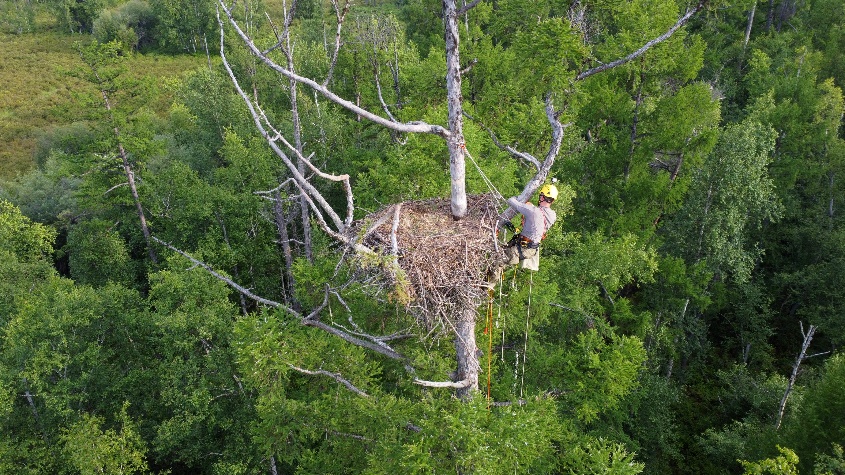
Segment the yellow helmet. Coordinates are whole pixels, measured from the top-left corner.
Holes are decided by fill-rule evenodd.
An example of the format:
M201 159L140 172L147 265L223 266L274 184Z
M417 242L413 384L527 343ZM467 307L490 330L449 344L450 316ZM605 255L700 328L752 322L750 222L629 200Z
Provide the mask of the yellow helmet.
M557 187L553 184L546 184L540 189L540 194L548 198L553 199L557 199L558 195L558 191Z

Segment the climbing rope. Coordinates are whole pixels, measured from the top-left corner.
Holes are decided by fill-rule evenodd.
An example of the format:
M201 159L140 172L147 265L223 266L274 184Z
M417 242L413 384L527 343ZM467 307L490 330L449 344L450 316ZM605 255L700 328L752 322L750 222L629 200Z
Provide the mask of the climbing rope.
M500 203L506 203L506 200L492 182L486 175L474 159L466 147L465 143L462 143L461 146L467 156L476 168L485 183L494 196L495 199Z
M520 388L520 398L523 398L524 379L526 363L526 359L530 320L531 301L533 286L533 272L530 272L528 300L524 341L522 368Z
M494 290L489 288L488 293L488 302L487 323L487 327L485 331L488 335L487 372L487 397L488 409L490 408L491 390L491 381L492 377L491 373L492 361L492 335L493 331L492 324L493 310Z
M500 270L497 280L499 285L499 298L497 304L497 310L498 314L496 322L498 327L500 320L502 329L501 360L503 364L505 361L505 331L506 327L505 322L502 315L502 308L503 286L503 282L504 270Z

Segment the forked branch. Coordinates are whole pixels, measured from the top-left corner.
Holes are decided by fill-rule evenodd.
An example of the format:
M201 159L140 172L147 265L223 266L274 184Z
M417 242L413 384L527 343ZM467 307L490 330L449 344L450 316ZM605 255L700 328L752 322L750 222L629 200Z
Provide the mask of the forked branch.
M546 180L561 148L565 129L572 125L572 123L562 124L559 119L559 114L554 109L551 98L551 95L547 95L545 99L546 104L545 109L548 122L549 121L552 131L552 140L544 160L541 162L537 172L525 186L517 198L523 202L528 201L543 184ZM516 212L513 208L509 207L500 215L500 223L509 221L515 216Z
M354 345L369 349L392 359L401 360L406 360L405 356L397 352L384 342L389 338L367 335L354 336L345 331L319 321L319 314L329 305L328 296L332 291L327 287L324 301L306 316L281 303L259 296L225 276L214 270L209 265L168 243L152 236L153 240L163 246L183 256L197 266L201 267L217 279L222 281L243 295L261 304L271 307L280 309L299 320L302 325L319 328L344 340Z
M244 32L222 0L218 0L218 5L226 13L229 23L251 53L271 69L286 77L311 88L329 100L358 115L394 131L408 133L422 133L438 135L448 139L451 135L450 131L441 126L418 121L404 123L391 120L380 116L354 103L339 96L322 84L318 83L312 79L301 76L274 61L257 47L250 36ZM218 11L218 20L221 30L221 38L223 35L223 24Z
M324 370L318 370L314 371L305 369L291 364L287 364L290 368L307 375L318 375L327 376L342 384L351 391L365 398L370 397L367 393L357 387L348 380L344 378L338 373L334 373Z
M575 77L576 82L582 80L593 75L627 63L641 56L651 48L671 37L676 31L682 27L697 13L705 7L709 0L699 0L698 4L694 7L686 12L678 21L663 34L645 43L642 47L630 54L624 57L582 72Z

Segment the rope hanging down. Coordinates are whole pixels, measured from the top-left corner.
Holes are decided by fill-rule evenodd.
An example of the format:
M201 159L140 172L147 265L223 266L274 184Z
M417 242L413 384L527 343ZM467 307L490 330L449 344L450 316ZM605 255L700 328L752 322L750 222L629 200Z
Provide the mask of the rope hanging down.
M533 286L533 272L530 272L529 283L529 289L527 310L524 343L522 367L520 387L520 398L523 398L524 379L526 363L527 349L530 325L529 325L531 305L531 301Z
M494 290L489 288L488 293L487 325L484 333L488 334L487 371L487 396L488 410L490 407L491 394L492 364L492 338L493 330L492 326L493 316L493 312Z
M500 203L506 203L506 200L492 182L486 175L474 159L466 147L465 143L462 143L461 146L467 156L476 168L485 183L486 184L496 200Z

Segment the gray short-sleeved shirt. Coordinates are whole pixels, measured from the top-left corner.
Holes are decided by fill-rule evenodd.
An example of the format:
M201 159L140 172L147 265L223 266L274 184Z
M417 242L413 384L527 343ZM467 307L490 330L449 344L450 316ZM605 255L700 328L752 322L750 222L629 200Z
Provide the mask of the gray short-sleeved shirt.
M548 207L538 207L531 203L520 203L515 196L508 199L508 204L514 209L523 215L525 219L521 234L534 242L539 243L546 232L554 223L556 219L556 215L555 211Z

